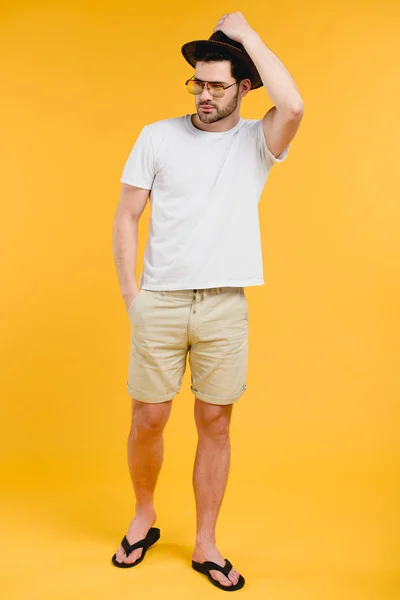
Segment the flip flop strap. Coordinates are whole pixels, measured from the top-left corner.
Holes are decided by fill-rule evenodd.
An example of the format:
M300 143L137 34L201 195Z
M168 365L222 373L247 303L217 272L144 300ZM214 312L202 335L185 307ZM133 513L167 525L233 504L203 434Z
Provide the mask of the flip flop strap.
M221 572L227 577L233 567L229 560L225 559L225 564L223 567L213 562L209 561L208 561L202 564L203 568L209 571L212 570L216 570Z
M121 542L121 544L124 549L127 556L134 550L137 549L146 547L145 546L145 540L142 540L134 544L130 545L125 535L123 539Z

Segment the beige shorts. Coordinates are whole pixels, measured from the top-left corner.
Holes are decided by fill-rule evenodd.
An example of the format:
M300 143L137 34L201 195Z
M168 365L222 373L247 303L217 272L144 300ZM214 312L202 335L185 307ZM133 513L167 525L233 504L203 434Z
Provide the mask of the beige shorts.
M248 351L248 306L243 287L224 287L198 290L156 291L141 289L128 308L131 331L130 353L127 386L130 397L148 403L157 403L170 400L179 392L186 366L188 352L191 375L191 389L197 398L211 404L224 405L237 401L246 389L246 382Z

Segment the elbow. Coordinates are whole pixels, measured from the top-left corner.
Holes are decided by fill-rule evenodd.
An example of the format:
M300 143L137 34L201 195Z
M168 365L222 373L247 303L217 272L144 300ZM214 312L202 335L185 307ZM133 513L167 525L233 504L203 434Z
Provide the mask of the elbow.
M121 226L121 224L128 222L132 222L138 224L141 215L135 210L130 207L125 206L124 204L120 203L117 207L114 217L114 224L117 226Z
M303 117L304 111L304 103L303 101L300 97L297 101L292 104L288 110L291 119L294 120L299 120Z

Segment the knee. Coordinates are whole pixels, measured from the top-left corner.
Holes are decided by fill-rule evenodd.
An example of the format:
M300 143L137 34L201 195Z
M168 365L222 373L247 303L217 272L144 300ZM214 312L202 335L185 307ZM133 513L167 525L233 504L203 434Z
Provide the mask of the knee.
M196 424L199 436L204 436L223 441L229 438L229 433L232 405L227 407L206 405L200 407L196 412Z
M153 438L161 435L167 423L171 407L171 402L156 404L147 404L140 402L136 402L134 406L132 421L131 435L135 438Z

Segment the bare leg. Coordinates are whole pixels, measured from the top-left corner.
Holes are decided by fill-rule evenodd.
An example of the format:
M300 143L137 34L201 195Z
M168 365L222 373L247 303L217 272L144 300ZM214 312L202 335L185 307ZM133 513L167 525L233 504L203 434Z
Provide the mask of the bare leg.
M154 404L146 404L132 399L132 424L128 440L128 461L131 478L136 498L136 514L132 520L126 536L129 543L133 544L146 537L148 531L154 524L156 520L156 514L153 501L156 484L163 460L163 432L172 408L172 401ZM120 562L131 563L136 561L141 556L143 549L136 549L127 557L121 545L116 554L116 560Z
M196 562L212 561L224 567L225 560L217 549L215 532L217 519L225 492L227 483L230 465L230 447L229 428L233 405L219 406L208 404L196 398L195 403L195 418L198 434L198 443L193 476L193 483L196 501L197 519L197 531L196 542L192 558ZM227 578L221 573L214 570L210 572L213 578L228 587L237 583L239 578L239 573L233 568Z

